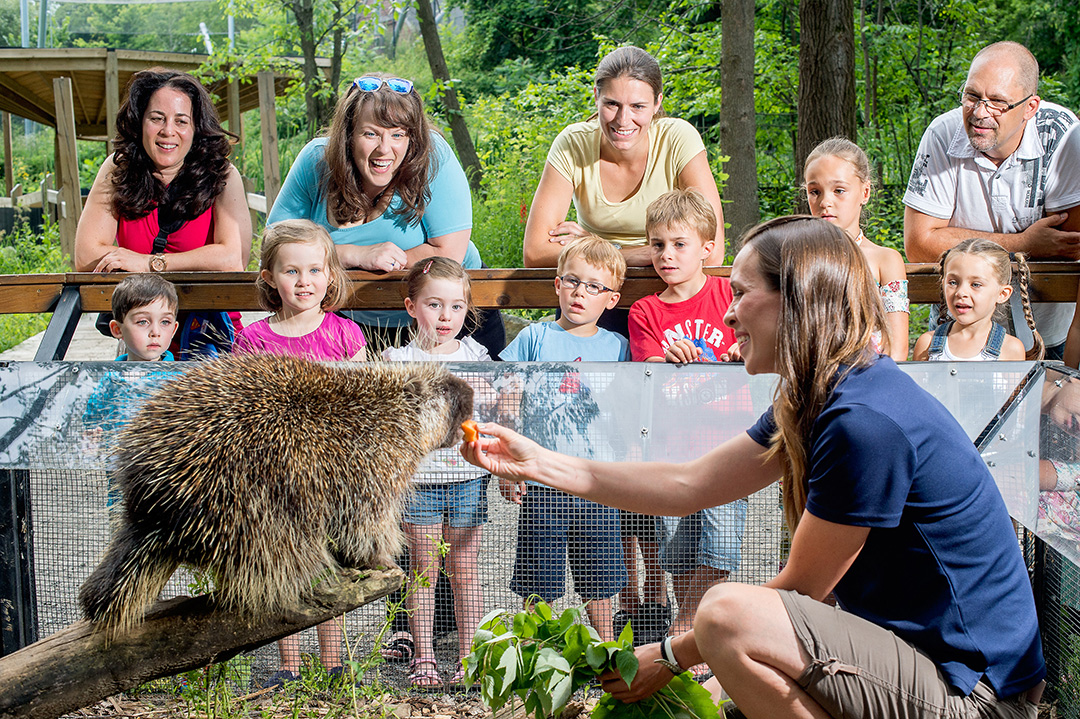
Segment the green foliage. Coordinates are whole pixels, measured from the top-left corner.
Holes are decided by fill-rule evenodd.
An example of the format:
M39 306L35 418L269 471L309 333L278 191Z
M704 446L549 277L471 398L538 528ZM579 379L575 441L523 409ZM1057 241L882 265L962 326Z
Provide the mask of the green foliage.
M537 601L531 610L519 612L507 624L508 614L502 610L492 611L482 621L473 640L471 653L464 659L467 685L479 683L483 702L495 712L509 701L521 700L526 712L540 719L558 715L577 690L594 683L600 675L616 669L629 686L638 672L638 661L633 649L631 627L626 626L617 641L602 642L594 629L581 623L583 607L568 608L556 617L546 602ZM718 717L718 711L707 692L685 671L661 691L636 704L623 704L606 693L592 715L594 719L616 719L663 716L682 719Z
M26 224L17 226L13 232L5 234L0 233L0 275L15 274L55 273L68 271L67 264L60 249L57 225L47 225L42 235L33 235ZM20 343L27 338L44 330L52 314L9 314L0 316L0 351L4 351Z
M602 37L618 38L618 43L644 44L655 32L656 25L646 21L652 4L638 0L622 0L613 4L593 0L455 0L465 11L467 22L463 41L454 57L468 82L470 97L480 94L500 94L567 68L595 65Z
M227 46L227 30L228 0L219 0L211 5L204 2L179 2L164 6L149 3L124 5L59 4L55 12L53 44L57 46L92 47L118 47L128 49L206 54L206 48L200 30L200 23L205 23L215 46ZM245 30L245 22L240 20L238 29Z
M469 107L468 121L484 171L480 196L474 199L473 239L486 263L495 267L516 267L522 264L522 243L525 221L550 145L560 131L568 124L586 119L593 108L591 100L591 71L577 69L556 74L546 83L530 83L518 92L480 98Z

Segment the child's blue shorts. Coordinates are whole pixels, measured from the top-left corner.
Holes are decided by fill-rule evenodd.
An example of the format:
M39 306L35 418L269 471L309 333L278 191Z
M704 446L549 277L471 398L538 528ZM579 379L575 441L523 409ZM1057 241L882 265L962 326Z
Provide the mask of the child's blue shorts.
M510 585L510 590L522 597L537 595L549 603L564 595L566 564L568 558L576 592L586 601L609 598L626 585L628 577L623 561L618 510L542 486L529 484L522 502L518 523L518 538L514 570Z
M747 512L747 500L741 499L725 505L705 509L684 517L663 517L664 540L661 545L661 564L664 570L676 575L687 573L699 566L706 566L731 573L738 569L741 557L741 547Z
M487 488L490 475L484 475L470 480L433 484L417 484L412 498L406 508L404 515L404 522L419 526L444 525L454 528L470 528L480 526L488 521L488 511Z

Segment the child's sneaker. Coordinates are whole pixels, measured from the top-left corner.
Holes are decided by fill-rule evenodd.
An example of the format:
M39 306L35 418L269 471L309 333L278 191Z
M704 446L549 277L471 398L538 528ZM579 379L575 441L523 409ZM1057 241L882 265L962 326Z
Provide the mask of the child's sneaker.
M272 674L259 686L263 689L271 689L278 690L283 688L286 683L297 681L300 679L300 675L288 670L280 670Z

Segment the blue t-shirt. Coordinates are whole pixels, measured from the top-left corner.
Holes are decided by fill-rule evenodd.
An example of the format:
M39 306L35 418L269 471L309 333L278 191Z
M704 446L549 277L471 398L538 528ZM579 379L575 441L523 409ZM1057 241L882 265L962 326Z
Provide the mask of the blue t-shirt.
M286 219L307 219L325 227L335 244L371 245L390 241L405 251L418 246L428 239L472 228L471 196L466 175L448 143L437 133L432 132L432 144L434 152L433 170L429 179L430 199L419 222L410 225L404 217L392 213L403 204L396 193L385 213L375 220L346 228L331 225L322 183L326 168L322 164L327 142L326 137L313 139L301 151L292 165L267 219L267 225ZM369 324L400 326L409 324L410 319L405 312L357 312L355 320ZM480 269L482 262L478 251L471 239L462 265L467 269Z
M561 453L587 458L594 457L596 448L590 438L594 434L589 427L600 417L600 409L594 394L604 388L590 386L593 378L581 375L572 365L562 366L541 365L519 368L514 375L523 385L521 412L521 420L530 437L542 445ZM569 363L600 361L621 361L629 359L629 343L625 337L600 328L590 337L580 337L569 333L554 322L539 322L526 326L499 355L504 361Z
M583 361L629 361L629 343L625 337L598 327L597 333L588 337L582 337L569 333L554 322L538 322L525 327L499 355L503 361L543 361L556 362Z
M888 629L930 655L954 687L968 695L983 675L1000 697L1007 697L1032 687L1046 675L1032 590L1016 537L999 490L978 451L949 411L885 356L869 367L854 369L838 383L812 429L807 461L809 484L806 512L832 523L871 528L863 549L834 590L843 609ZM770 408L747 433L758 443L767 447L775 426Z

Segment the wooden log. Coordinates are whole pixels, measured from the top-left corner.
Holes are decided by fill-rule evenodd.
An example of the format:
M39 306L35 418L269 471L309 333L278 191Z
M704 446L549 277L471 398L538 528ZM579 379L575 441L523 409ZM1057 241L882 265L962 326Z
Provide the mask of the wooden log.
M347 568L317 584L303 604L285 609L278 615L253 618L218 609L209 595L178 598L153 605L141 626L107 643L104 634L83 620L0 660L0 719L53 719L151 680L180 673L225 660L340 615L386 595L400 587L405 574L397 567L387 570L361 571Z

